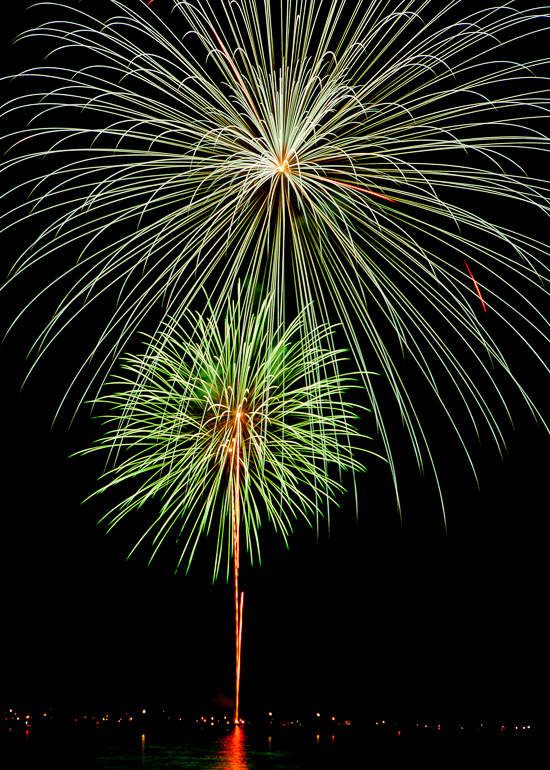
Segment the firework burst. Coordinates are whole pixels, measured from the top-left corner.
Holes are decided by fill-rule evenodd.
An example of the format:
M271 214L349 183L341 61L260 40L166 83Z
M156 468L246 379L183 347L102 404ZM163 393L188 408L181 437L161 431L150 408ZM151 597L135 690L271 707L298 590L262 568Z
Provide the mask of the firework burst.
M350 439L358 434L352 423L351 406L343 401L344 391L355 384L353 378L322 373L334 364L333 351L320 343L330 339L330 329L322 328L305 340L299 335L301 318L273 334L268 314L273 302L272 296L264 301L256 314L249 313L244 322L240 300L230 306L222 326L213 318L189 317L194 333L171 327L168 336L161 331L149 341L144 355L126 355L123 366L130 374L111 383L118 391L98 398L94 404L114 410L106 423L112 426L97 446L82 453L108 449L115 467L106 472L107 483L100 492L131 478L143 481L141 486L107 515L112 525L153 497L161 502L158 517L143 537L154 531L155 554L165 537L175 528L185 542L178 565L186 558L190 564L201 533L218 532L214 575L218 574L224 552L234 553L236 539L230 523L236 507L249 554L259 553L259 533L262 520L268 519L286 540L291 529L291 519L299 514L316 517L320 500L332 501L334 492L344 490L334 473L334 468L358 471L363 467L353 456Z
M433 462L400 354L405 352L434 398L467 448L452 409L464 408L474 428L486 424L500 449L505 442L493 401L505 405L496 369L518 382L484 320L491 313L522 340L524 320L529 324L528 347L547 338L547 321L535 306L547 300L548 246L529 235L491 221L490 208L511 200L520 209L548 212L548 182L526 176L512 154L518 150L548 150L548 141L539 128L549 101L539 75L547 57L518 62L512 56L536 45L536 33L547 28L547 13L509 3L462 14L463 2L452 0L445 7L423 0L357 2L290 0L275 5L247 0L213 6L206 2L173 2L169 26L157 3L111 1L114 15L105 23L93 17L94 9L55 4L59 17L22 37L49 36L58 47L59 58L27 74L46 83L41 94L17 98L6 111L28 110L37 118L13 140L30 139L3 167L13 170L44 156L43 139L57 168L31 180L31 201L20 209L23 216L48 209L52 220L17 263L12 280L42 259L52 261L59 248L79 249L79 261L62 276L71 286L39 340L42 350L89 305L117 291L117 306L79 372L94 358L101 383L113 351L121 349L147 316L169 315L177 323L205 287L211 298L213 315L222 318L227 294L239 279L262 284L275 293L274 327L304 307L302 333L306 339L319 324L341 321L359 370L379 369L392 389L420 465ZM372 379L363 375L390 463L391 443ZM71 128L45 124L68 106L86 121ZM75 68L70 58L74 51L85 63ZM538 414L527 394L519 387L530 408ZM76 145L86 156L71 155Z

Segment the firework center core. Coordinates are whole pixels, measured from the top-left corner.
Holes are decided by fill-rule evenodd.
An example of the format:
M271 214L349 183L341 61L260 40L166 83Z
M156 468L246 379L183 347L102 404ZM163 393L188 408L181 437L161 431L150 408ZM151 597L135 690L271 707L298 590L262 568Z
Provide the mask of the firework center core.
M289 166L288 162L285 158L280 165L276 165L276 169L281 173L284 173L289 172Z

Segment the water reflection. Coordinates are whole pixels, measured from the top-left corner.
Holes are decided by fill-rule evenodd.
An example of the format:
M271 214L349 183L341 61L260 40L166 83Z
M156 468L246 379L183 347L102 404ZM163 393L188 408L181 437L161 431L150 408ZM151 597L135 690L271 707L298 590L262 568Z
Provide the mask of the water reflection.
M235 725L235 728L228 734L219 739L216 755L216 763L214 766L215 770L248 770L248 765L246 755L246 737L244 732L241 727Z

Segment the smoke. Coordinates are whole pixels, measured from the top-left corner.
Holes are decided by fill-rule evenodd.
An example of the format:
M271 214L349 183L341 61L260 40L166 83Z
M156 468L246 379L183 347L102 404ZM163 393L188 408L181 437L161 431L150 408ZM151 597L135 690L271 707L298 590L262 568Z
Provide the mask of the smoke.
M210 701L211 705L220 708L224 710L232 710L234 706L234 699L225 695L221 689L218 686L216 689L216 694L212 696Z

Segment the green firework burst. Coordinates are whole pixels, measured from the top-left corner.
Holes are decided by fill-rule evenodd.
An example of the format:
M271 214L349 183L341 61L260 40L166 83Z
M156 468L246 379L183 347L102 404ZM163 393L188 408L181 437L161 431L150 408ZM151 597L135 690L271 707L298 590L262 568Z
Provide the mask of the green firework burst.
M108 449L113 466L105 475L108 480L100 492L130 479L142 484L105 517L113 525L154 497L159 507L158 515L143 537L154 532L154 554L167 535L175 531L184 543L178 565L185 558L190 562L201 534L213 532L217 539L214 575L218 574L224 551L229 555L235 550L235 533L231 528L233 479L239 462L240 527L249 553L260 552L259 530L266 520L287 540L293 516L317 517L321 500L328 504L343 487L337 478L341 470L361 471L364 467L353 457L351 440L356 436L351 405L343 401L344 392L355 383L351 377L323 374L334 362L334 353L320 344L330 338L331 330L324 327L305 339L299 334L301 318L274 334L268 317L273 308L273 296L263 302L257 313L244 313L239 298L228 310L222 326L213 317L192 316L188 320L192 333L170 327L168 335L161 330L148 344L142 356L127 355L122 361L128 376L116 380L116 393L100 397L96 403L113 411L106 421L111 427L97 446L82 453Z

